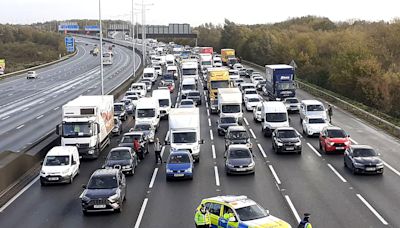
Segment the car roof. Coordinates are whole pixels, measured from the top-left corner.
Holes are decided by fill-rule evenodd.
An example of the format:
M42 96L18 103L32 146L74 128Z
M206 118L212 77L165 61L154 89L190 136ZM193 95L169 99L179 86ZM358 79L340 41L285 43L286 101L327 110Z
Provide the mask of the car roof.
M183 99L179 102L182 103L183 101L187 102L189 101L193 103L195 102L191 99Z
M235 149L243 149L247 150L251 151L250 150L247 145L243 144L231 144L230 146L229 144L228 150Z
M257 203L243 195L239 196L229 195L225 195L227 196L218 196L204 199L204 200L209 201L214 201L227 204L228 205L232 208L235 209L241 208L253 205L257 205L255 204Z
M109 168L105 168L107 169L97 169L97 170L93 172L92 177L94 176L109 175L117 175L119 173L119 169Z
M114 105L121 105L121 106L125 104L120 102L119 102L115 102L117 103L114 103Z
M110 152L114 151L123 150L127 150L131 151L132 149L129 147L125 147L119 146L121 147L116 147L111 149Z
M356 145L352 144L351 147L353 149L370 149L374 150L374 148L368 145L362 145L358 144Z
M280 127L276 129L276 131L283 130L290 130L297 131L292 127Z
M191 153L187 150L171 150L170 154L169 155L169 156L174 155L186 155L191 156Z
M125 136L138 135L142 135L145 133L138 131L131 131L133 132L128 132L123 135L123 136L127 135Z
M344 130L342 128L335 126L328 126L323 129L330 130Z
M322 102L321 102L317 100L302 100L302 103L306 105L312 105L321 104L322 106Z
M77 151L77 148L74 146L56 146L51 149L50 149L46 155L47 156L55 156L64 155L68 155L73 153L73 151Z
M250 98L259 98L261 101L261 97L257 94L250 94L245 97Z
M230 131L247 131L245 127L243 126L229 126L228 129Z

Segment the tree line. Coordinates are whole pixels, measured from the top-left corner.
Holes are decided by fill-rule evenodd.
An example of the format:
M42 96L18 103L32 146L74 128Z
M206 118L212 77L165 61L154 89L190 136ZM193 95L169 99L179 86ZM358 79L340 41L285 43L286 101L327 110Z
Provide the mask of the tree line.
M272 24L242 25L226 20L223 26L219 26L207 23L196 28L199 46L213 46L218 51L222 48L234 48L238 56L244 59L261 65L283 63L287 64L293 59L298 64L297 76L302 79L383 112L400 120L400 64L400 20L395 20L391 22L378 22L356 21L335 23L326 18L307 16L308 17L295 18L279 23Z
M18 25L0 24L0 59L6 59L6 73L24 69L38 65L58 59L59 54L65 55L65 49L63 36L57 33L38 30L34 26L24 25Z

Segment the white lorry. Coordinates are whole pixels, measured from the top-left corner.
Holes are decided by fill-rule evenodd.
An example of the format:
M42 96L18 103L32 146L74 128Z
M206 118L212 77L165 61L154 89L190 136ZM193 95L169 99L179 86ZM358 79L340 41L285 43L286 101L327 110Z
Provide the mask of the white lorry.
M62 107L62 123L56 129L57 134L61 135L61 146L77 146L80 155L84 158L97 158L103 149L110 144L110 135L114 126L114 113L113 96L109 95L103 96L81 96L69 102Z
M192 155L195 161L200 162L200 144L203 144L204 142L200 137L200 125L199 108L171 108L169 115L169 142L168 142L171 146L171 152L178 150L188 150Z
M167 54L165 58L166 62L166 66L168 67L169 66L175 66L175 59L174 55L168 54L168 56Z
M197 60L195 61L186 61L182 62L181 66L182 70L182 79L188 78L192 78L198 81L199 76L198 71L198 67Z
M154 90L152 93L152 97L156 99L158 102L159 103L160 115L162 117L168 116L169 112L171 108L171 98L170 91L168 90L160 89L158 90Z
M160 118L160 113L159 104L157 100L155 98L151 97L143 97L138 100L138 101L135 112L135 123L150 123L156 130L159 126Z
M237 120L239 124L242 124L243 119L242 104L242 94L239 89L240 88L219 88L218 91L218 110L220 114L220 117L235 117Z
M207 70L207 68L209 68L213 67L213 58L211 54L199 54L200 58L200 68L203 74L206 74Z
M149 68L144 68L143 73L143 77L141 78L146 79L147 79L151 81L154 84L157 79L157 77L158 73L157 73L155 68L151 67L147 67Z

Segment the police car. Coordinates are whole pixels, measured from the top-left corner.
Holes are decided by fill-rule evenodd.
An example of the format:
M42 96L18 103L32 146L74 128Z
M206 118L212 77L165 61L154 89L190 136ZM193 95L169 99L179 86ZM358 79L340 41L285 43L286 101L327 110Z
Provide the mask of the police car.
M227 228L291 228L291 225L284 221L271 215L263 208L254 201L244 196L236 196L231 195L227 196L220 196L203 199L198 208L199 209L201 204L204 204L210 215L211 227L216 228L222 227Z

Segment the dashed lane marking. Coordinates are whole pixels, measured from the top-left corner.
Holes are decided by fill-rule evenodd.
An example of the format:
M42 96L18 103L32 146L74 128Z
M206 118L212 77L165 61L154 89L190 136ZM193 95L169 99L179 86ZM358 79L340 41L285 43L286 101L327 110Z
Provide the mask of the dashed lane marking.
M285 198L287 202L288 203L291 210L295 217L297 222L300 222L301 220L301 219L298 213L291 200L289 196L287 195L285 195Z
M212 153L213 159L217 159L216 158L215 146L213 143L212 148Z
M214 170L215 176L216 186L220 186L220 182L219 178L218 167L216 166L214 166Z
M342 182L346 183L348 181L334 168L331 164L327 164L330 169L337 175Z
M153 172L153 174L149 185L149 189L153 188L154 183L158 172L158 168L155 168Z
M248 127L249 125L249 124L246 118L244 118L244 122L245 122Z
M214 138L213 137L213 133L211 128L210 131L210 139L213 140Z
M143 217L147 204L148 200L148 198L145 198L144 200L141 208L136 222L134 228L139 228L140 226L141 221Z
M260 144L257 144L258 147L262 154L265 159L267 156L265 152Z
M269 165L269 168L274 177L276 182L277 182L278 185L281 185L281 182L272 165Z
M321 157L321 154L309 143L307 143L307 144L314 153L319 157Z
M360 194L356 194L357 196L365 205L384 225L388 225L388 222L373 208Z

